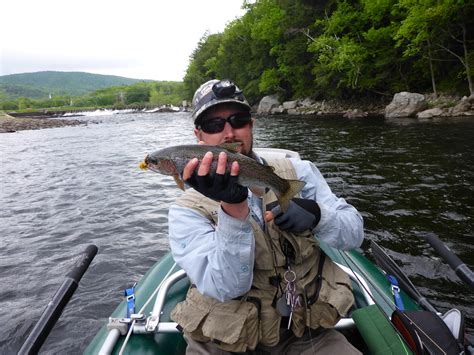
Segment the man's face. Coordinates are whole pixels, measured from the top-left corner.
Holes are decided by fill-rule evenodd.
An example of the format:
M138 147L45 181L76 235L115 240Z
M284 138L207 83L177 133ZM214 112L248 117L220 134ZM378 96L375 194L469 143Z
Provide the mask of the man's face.
M200 129L195 129L194 132L199 141L203 141L205 144L214 145L218 145L222 143L231 143L236 142L241 143L240 152L245 155L250 156L252 151L253 143L253 135L252 131L253 125L253 118L252 121L240 128L233 128L229 122L226 122L223 131L216 133L207 133ZM210 108L206 112L202 122L219 118L228 118L228 117L245 111L237 106L231 106L222 104Z

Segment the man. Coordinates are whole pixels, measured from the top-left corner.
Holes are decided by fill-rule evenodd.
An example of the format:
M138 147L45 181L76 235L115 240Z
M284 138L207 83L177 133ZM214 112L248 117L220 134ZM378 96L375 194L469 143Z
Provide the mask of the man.
M250 107L243 94L235 84L228 80L212 80L203 84L196 92L193 99L194 132L200 143L215 145L238 142L238 152L274 168L275 173L286 179L297 179L306 182L298 197L292 199L287 210L282 212L272 191L265 191L260 195L238 184L239 165L236 161L231 164L230 171L226 170L227 156L224 149L219 155L216 170L211 169L212 153L208 152L199 163L197 157L188 162L183 172L183 180L195 189L188 189L169 210L169 230L171 251L175 260L187 273L192 283L186 299L173 310L172 317L183 329L188 345L187 354L226 354L234 352L284 354L341 353L359 353L340 333L331 329L340 318L348 312L353 303L350 281L346 274L322 253L314 236L336 248L347 249L359 247L363 239L363 221L356 209L333 194L320 172L311 162L294 159L277 159L263 160L253 152L253 120L250 114Z

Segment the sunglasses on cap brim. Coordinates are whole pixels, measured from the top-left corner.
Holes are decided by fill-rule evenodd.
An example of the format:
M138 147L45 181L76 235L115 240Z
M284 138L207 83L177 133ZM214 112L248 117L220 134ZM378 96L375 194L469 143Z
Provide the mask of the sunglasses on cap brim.
M215 117L206 119L197 126L197 128L202 130L203 132L211 134L223 132L226 122L230 124L232 128L237 129L242 128L251 122L251 114L248 112L239 112L241 113L232 114L226 118L220 117Z

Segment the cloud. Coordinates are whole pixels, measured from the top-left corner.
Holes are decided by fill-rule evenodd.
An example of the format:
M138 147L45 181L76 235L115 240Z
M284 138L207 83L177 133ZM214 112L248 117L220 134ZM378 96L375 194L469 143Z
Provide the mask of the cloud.
M210 0L194 1L177 0L171 1L149 0L124 1L100 0L63 1L55 0L16 0L2 4L4 14L18 14L14 16L4 16L0 22L0 31L3 35L1 47L0 75L14 73L47 70L74 71L84 71L148 79L165 80L182 80L189 61L189 57L206 29L213 33L223 31L227 23L243 14L241 8L242 0Z
M6 72L18 71L49 70L53 69L61 71L72 71L80 69L111 69L124 68L138 66L140 63L140 59L132 56L130 57L113 55L113 53L102 53L99 55L88 55L87 53L67 52L63 52L56 50L44 52L38 56L36 51L20 51L13 49L7 55L2 57L2 70Z

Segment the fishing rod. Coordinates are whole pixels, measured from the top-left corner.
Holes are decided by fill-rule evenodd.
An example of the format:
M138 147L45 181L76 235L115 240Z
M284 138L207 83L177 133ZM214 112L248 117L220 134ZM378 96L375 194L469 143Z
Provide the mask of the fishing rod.
M375 241L371 241L371 245L372 253L378 265L386 272L396 277L400 287L424 309L438 316L439 316L439 312L434 308L426 298L422 296L415 286L411 282L404 272L400 268L383 250ZM472 344L467 337L463 340L465 341L464 345L469 354L474 354ZM405 317L410 321L412 325L416 326L417 330L422 331L410 317L406 314L403 313L398 315ZM451 260L459 259L453 252L449 250ZM439 239L435 237L439 245L442 245L447 248ZM438 346L436 341L429 339L433 345Z
M374 303L381 312L385 316L388 323L398 336L404 347L404 352L408 353L406 346L407 346L412 350L414 354L425 354L424 348L428 349L428 353L450 354L458 353L458 348L456 340L454 346L455 348L453 353L453 344L449 344L448 352L446 352L442 345L421 327L417 323L408 313L400 312L403 308L399 309L397 305L392 302L389 303L389 308L392 308L395 312L391 315L387 314L377 302ZM339 250L339 254L353 272L351 265L347 262L350 260L354 267L361 271L361 268L347 252ZM392 322L395 316L407 319L409 323L408 329L406 324L401 325L395 324L400 322ZM382 297L385 293L377 286L371 282L370 282L375 291ZM435 317L438 317L437 313L428 312ZM414 329L418 332L413 334L410 328ZM359 282L360 286L364 288L363 284ZM388 255L384 254L387 258L391 260ZM358 276L355 272L354 274L358 280ZM423 334L422 338L417 334Z
M71 271L67 274L65 279L48 304L42 314L40 318L19 350L18 355L35 354L38 352L52 329L56 323L65 307L74 293L78 286L79 282L97 253L98 249L96 245L89 245L76 262Z
M377 264L384 270L389 274L395 276L401 288L423 308L433 313L437 313L437 311L430 303L425 297L424 298L405 274L395 262L383 250L375 241L371 241L371 250Z
M397 305L392 301L394 300L388 298L384 291L375 283L371 279L360 266L352 257L347 251L337 250L340 256L345 262L349 269L353 272L359 286L365 289L366 288L359 278L358 274L367 281L376 292L384 303L388 304L388 308L394 311L397 310ZM377 302L372 294L366 290L374 302L374 304L387 321L389 326L393 329L398 336L398 338L404 348L404 353L409 353L406 347L409 346L407 341L405 338L391 321L391 315ZM352 267L356 268L359 272L357 273L354 271Z

